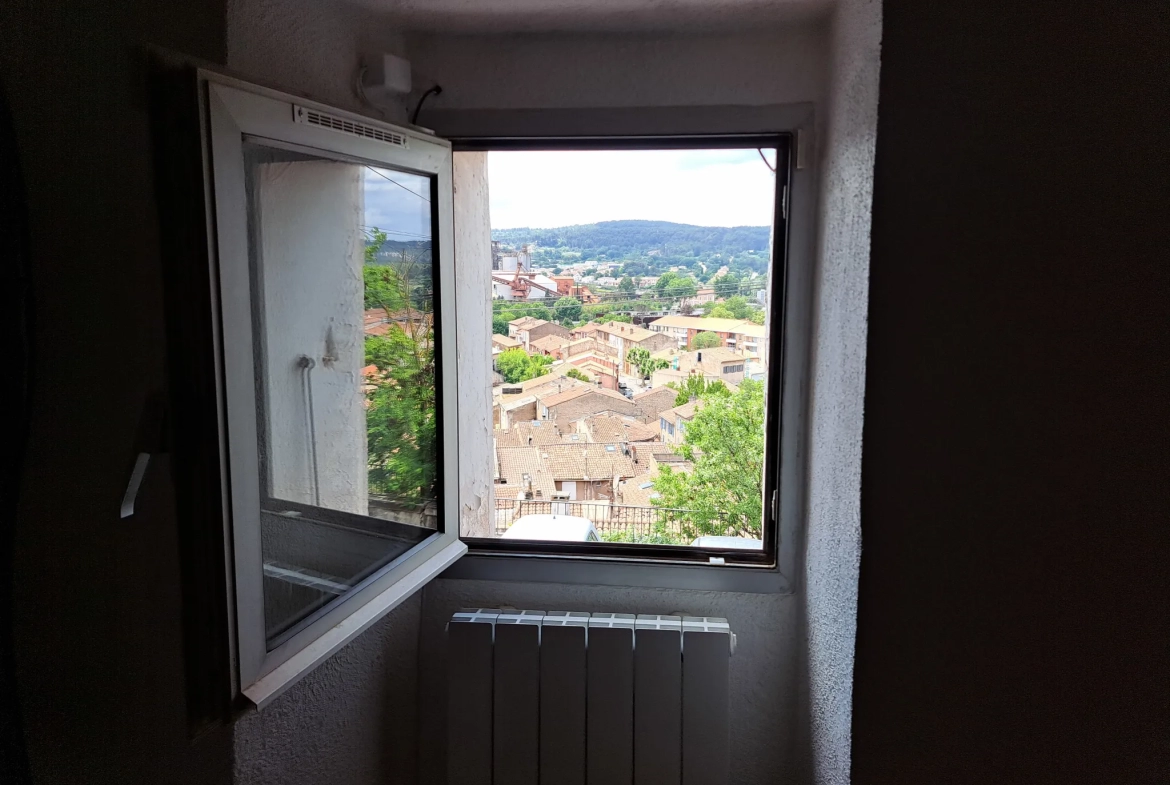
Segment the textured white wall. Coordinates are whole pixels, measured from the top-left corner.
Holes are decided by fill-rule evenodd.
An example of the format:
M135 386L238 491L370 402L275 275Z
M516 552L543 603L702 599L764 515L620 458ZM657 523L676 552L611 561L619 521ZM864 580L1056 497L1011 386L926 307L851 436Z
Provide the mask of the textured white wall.
M363 103L355 87L360 57L368 53L402 54L402 37L394 28L369 12L338 2L319 2L315 0L227 0L227 64L232 70L249 79L342 108L361 112L393 122L407 120L406 105L401 99L378 102L384 112Z
M754 105L796 103L818 100L823 80L824 48L823 33L819 25L802 25L787 29L713 36L649 34L639 35L586 35L410 36L407 45L418 79L441 84L444 92L427 105L437 109L485 109L579 107L637 107L705 105Z
M877 115L881 26L880 0L849 0L838 7L830 31L830 76L827 94L827 121L822 145L818 256L814 287L808 507L804 602L807 628L807 699L809 759L812 781L819 783L848 783L849 777L852 679L856 625L858 572L861 551L860 484L871 212Z
M262 163L257 174L264 324L266 403L267 424L259 423L266 435L271 488L274 497L360 514L367 513L367 461L364 400L360 370L364 364L362 264L364 259L362 167L322 160ZM312 412L308 408L305 373L297 364L301 355L311 358L316 364L307 374L312 396ZM314 499L313 451L320 501ZM313 419L315 444L310 444L309 415Z
M416 594L322 664L263 711L251 713L237 721L234 727L234 785L412 785L416 782L417 738L416 675L419 667L417 636L421 598Z

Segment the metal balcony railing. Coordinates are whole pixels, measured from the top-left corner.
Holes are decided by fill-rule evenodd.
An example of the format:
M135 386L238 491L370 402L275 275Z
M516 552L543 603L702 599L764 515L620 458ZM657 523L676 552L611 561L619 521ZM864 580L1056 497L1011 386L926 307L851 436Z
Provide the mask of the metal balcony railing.
M632 542L671 541L684 545L693 537L688 522L695 520L695 511L678 508L615 504L608 501L544 500L526 500L496 499L495 528L497 535L502 535L515 520L528 515L553 514L581 517L590 520L604 539L620 539Z

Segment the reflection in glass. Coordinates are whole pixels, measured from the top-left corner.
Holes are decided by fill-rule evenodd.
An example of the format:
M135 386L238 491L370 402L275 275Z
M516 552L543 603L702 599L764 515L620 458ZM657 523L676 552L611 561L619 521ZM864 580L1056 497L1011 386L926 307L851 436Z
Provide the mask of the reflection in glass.
M270 649L289 637L308 617L432 534L438 522L438 468L431 179L425 176L249 144L245 148L248 166L259 450L266 631Z

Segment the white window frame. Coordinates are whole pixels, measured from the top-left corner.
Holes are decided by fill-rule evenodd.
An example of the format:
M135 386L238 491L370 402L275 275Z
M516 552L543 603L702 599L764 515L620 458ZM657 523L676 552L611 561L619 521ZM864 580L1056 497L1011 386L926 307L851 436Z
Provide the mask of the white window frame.
M218 354L220 439L235 606L235 657L240 693L261 708L462 556L468 548L459 540L458 393L456 360L455 291L451 144L443 140L202 70L199 74L204 111L203 146L207 193L214 224L210 246L214 303L218 308L223 332L217 338ZM435 327L439 335L442 409L444 416L441 449L441 529L308 619L301 630L268 652L264 624L263 570L259 516L260 496L252 334L252 304L243 146L245 136L322 155L409 170L436 177L438 200L437 268L441 311ZM294 121L294 106L313 109L357 123L400 134L408 139L406 148Z
M427 124L444 137L456 139L499 139L746 134L789 134L793 138L791 180L784 201L788 224L786 281L783 290L783 384L780 404L781 412L777 561L769 568L683 563L656 563L546 554L508 555L471 552L445 573L444 578L703 590L791 595L798 584L799 554L804 534L807 466L808 372L812 330L811 309L816 237L815 113L811 103L753 106L636 107L599 107L566 109L466 110L429 110ZM465 296L479 296L478 291L467 290ZM467 459L479 463L479 455Z

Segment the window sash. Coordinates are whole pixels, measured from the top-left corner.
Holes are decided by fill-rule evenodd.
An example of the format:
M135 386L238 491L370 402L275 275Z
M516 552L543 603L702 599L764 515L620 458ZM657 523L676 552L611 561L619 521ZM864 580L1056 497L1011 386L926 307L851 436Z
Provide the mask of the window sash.
M452 563L467 549L458 539L458 451L454 424L457 408L456 331L452 318L443 319L443 307L453 310L455 295L450 145L445 141L202 71L206 104L204 146L214 218L211 247L214 297L220 316L218 347L220 374L221 460L226 464L228 517L234 572L237 667L242 693L262 706ZM309 617L299 630L268 652L264 624L263 564L260 521L261 497L253 337L248 224L243 147L245 136L270 146L303 150L322 157L390 167L435 177L438 207L431 247L438 288L434 319L439 348L437 390L440 455L439 531L370 575L341 598ZM405 138L407 147L293 121L294 106L301 106Z

